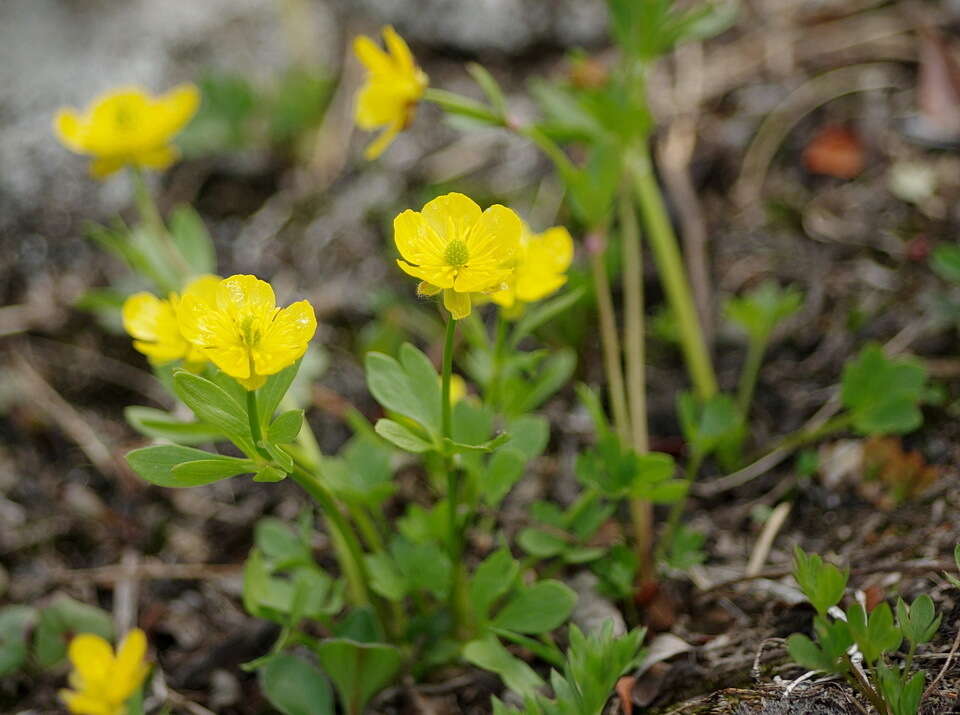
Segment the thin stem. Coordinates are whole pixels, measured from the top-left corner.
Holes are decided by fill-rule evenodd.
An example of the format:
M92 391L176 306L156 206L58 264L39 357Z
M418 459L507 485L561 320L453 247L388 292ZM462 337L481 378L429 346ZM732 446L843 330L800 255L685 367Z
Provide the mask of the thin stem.
M741 373L738 386L737 399L740 414L747 420L752 400L766 348L767 343L766 339L760 339L751 337L748 344L747 355Z
M255 390L246 390L246 405L249 425L254 444L258 453L267 460L271 460L272 458L269 453L261 445L263 438Z
M605 245L602 249L590 251L591 268L597 305L604 363L609 396L615 429L622 442L628 443L630 430L624 384L623 370L621 362L621 351L609 281L604 258L606 250Z
M333 544L353 599L357 606L369 605L371 601L367 585L367 579L360 542L352 528L343 515L336 503L333 496L317 476L299 465L295 465L292 477L313 499L327 518Z
M152 239L160 244L171 261L174 271L178 273L181 281L193 273L179 249L173 242L160 214L152 195L146 184L145 178L142 171L137 167L130 167L130 173L133 182L136 201L142 222L145 224Z
M687 463L684 479L688 487L683 496L671 506L660 546L658 550L658 555L662 559L676 536L677 531L689 497L690 487L695 480L704 459L703 453L698 451L693 453Z
M628 192L621 190L619 204L619 218L622 238L625 327L624 333L627 393L629 403L632 447L638 454L645 454L649 449L645 384L644 308L643 291L643 268L639 229L634 205ZM653 505L647 500L630 498L629 508L638 563L638 576L641 582L647 580L654 571L653 556Z
M650 244L654 253L662 282L679 329L681 346L690 376L696 392L701 399L709 398L717 392L717 384L710 356L705 342L675 233L669 219L659 187L653 173L648 144L644 141L638 143L628 162L628 169L632 175L637 196Z
M450 597L450 605L454 620L454 632L459 636L464 635L464 621L467 611L467 598L465 574L462 562L462 542L458 520L459 504L459 483L452 457L445 454L444 459L447 481L448 531L448 545L453 574L453 580ZM442 361L441 392L442 437L445 443L452 437L452 407L450 401L450 385L452 373L453 349L457 321L451 316L447 322Z

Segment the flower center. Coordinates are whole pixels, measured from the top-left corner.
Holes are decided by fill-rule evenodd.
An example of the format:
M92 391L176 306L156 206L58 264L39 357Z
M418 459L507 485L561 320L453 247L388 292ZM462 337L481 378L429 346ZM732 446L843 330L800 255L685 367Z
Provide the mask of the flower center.
M130 107L122 104L116 107L114 115L114 124L117 131L122 132L131 132L136 128L137 122L137 112Z
M247 347L254 347L260 340L260 330L256 323L254 316L248 315L243 318L239 326L242 340Z
M469 259L469 251L465 242L456 238L448 244L446 248L444 257L447 264L454 267L460 267L465 265Z

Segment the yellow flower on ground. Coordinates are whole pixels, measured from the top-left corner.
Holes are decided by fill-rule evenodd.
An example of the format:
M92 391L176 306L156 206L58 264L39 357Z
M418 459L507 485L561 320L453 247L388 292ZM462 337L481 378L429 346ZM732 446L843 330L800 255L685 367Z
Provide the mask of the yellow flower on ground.
M89 171L96 178L104 178L127 165L151 169L165 169L177 159L178 153L171 143L174 136L186 125L196 112L200 101L200 92L194 85L185 84L155 98L139 87L121 87L98 97L81 113L72 108L61 108L54 118L54 130L61 143L75 153L93 156Z
M503 308L505 317L515 317L522 313L523 305L543 299L560 288L567 280L566 272L572 262L574 251L573 239L565 227L554 227L536 235L524 224L515 266L515 271L505 288L492 294L491 299Z
M387 25L382 32L388 53L381 49L371 38L361 35L354 39L354 52L368 72L366 82L359 92L356 103L355 120L358 126L365 130L384 129L379 137L366 149L365 156L369 159L376 158L387 148L397 134L408 126L415 116L417 102L421 99L428 84L428 77L416 64L408 45L391 27Z
M173 292L165 300L145 291L128 296L121 311L124 328L134 339L134 348L148 357L151 363L159 365L183 359L189 369L199 369L206 360L205 355L192 345L181 333L177 313L181 297ZM216 287L222 279L213 275L203 275L187 285L183 295L192 295L206 302L212 302Z
M125 704L143 684L150 667L145 660L147 643L144 631L134 628L122 640L115 654L110 644L99 636L91 634L79 634L71 640L68 650L68 656L73 668L69 678L70 689L60 690L60 697L70 712L76 715L123 715L126 711Z
M406 210L394 219L394 239L402 259L397 260L400 268L408 274L421 279L418 289L420 295L435 295L442 291L444 305L454 319L463 319L471 313L471 293L488 293L502 289L512 275L523 224L515 212L501 205L493 205L484 211L473 201L463 194L451 193L429 201L420 212Z
M269 284L251 275L235 275L218 282L210 298L186 292L180 299L177 312L181 333L206 358L249 390L257 389L265 383L267 377L284 369L303 356L316 330L317 324L313 308L307 301L300 301L282 309L277 306L273 289Z

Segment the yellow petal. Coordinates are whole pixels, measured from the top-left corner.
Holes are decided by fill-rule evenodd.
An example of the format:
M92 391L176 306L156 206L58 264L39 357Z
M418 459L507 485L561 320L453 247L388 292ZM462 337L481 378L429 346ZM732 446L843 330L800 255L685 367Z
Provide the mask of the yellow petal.
M204 274L192 280L186 287L183 292L184 295L190 295L195 297L202 302L214 306L216 303L216 291L218 286L222 279L218 276L210 274Z
M384 74L393 72L393 65L390 56L385 52L368 36L360 35L354 39L353 47L355 55L368 71L374 74Z
M227 375L239 380L247 379L251 376L250 365L251 357L249 351L240 345L228 345L224 346L212 346L204 349L204 355Z
M446 265L445 252L447 244L425 220L422 214L407 209L394 219L394 240L400 254L406 261L418 265L432 265L437 266Z
M440 288L452 288L454 284L455 269L448 266L414 266L402 260L398 259L397 264L407 274L420 279Z
M364 155L366 159L371 160L378 158L392 142L402 128L398 123L391 123L365 150Z
M469 242L468 237L474 226L482 217L481 209L473 200L461 193L452 192L434 199L427 203L423 208L421 213L424 219L442 240L445 245L453 240L461 240Z
M486 270L473 268L472 265L458 271L453 287L457 292L480 293L498 291L508 284L508 281L513 273L513 269L497 268Z
M518 215L512 210L501 205L494 205L485 210L472 227L467 238L470 268L489 271L509 265L515 260L523 229L523 225Z
M396 32L392 26L385 26L382 31L383 37L387 48L397 69L404 73L411 74L415 72L416 67L414 59L409 47L403 38Z
M147 641L144 632L139 629L133 629L125 637L118 646L115 664L106 692L106 697L113 702L121 703L125 701L139 689L148 671L148 665L144 662L147 646Z
M121 169L128 163L123 157L111 157L99 157L90 162L89 169L90 176L101 181Z
M71 640L68 649L68 657L75 671L84 684L100 684L108 677L114 664L114 656L112 647L106 640L95 634L84 633L76 636Z
M433 285L425 281L421 281L417 287L417 296L429 297L437 295L442 290L439 286Z
M221 282L218 286L216 296L218 308L232 314L241 311L256 313L272 312L276 308L275 294L270 284L251 275L233 275Z
M118 715L120 708L106 700L82 693L68 690L61 690L58 695L70 712L76 715Z
M122 318L125 330L135 339L133 347L159 364L170 362L182 358L189 347L181 334L177 318L171 303L145 292L132 295L125 302L122 309Z
M81 118L74 109L68 108L62 108L56 114L54 120L54 131L60 142L69 149L75 152L83 153L83 127Z
M176 161L179 156L178 150L172 146L168 145L145 151L137 154L136 159L136 164L141 167L156 170L162 170L167 168Z
M260 375L255 375L249 378L237 378L237 382L247 390L250 391L256 390L263 386L266 383L267 377Z
M258 375L272 375L292 364L305 353L309 342L315 334L317 325L314 311L309 302L304 300L294 303L279 311L265 334L252 352L255 370Z
M443 291L443 300L444 306L450 313L453 318L459 320L465 318L470 315L471 309L471 301L469 293L459 293L451 289L447 289Z
M163 127L168 139L177 133L191 120L198 110L201 99L201 94L198 88L192 84L183 84L174 88L158 98L157 102L158 108L162 112Z

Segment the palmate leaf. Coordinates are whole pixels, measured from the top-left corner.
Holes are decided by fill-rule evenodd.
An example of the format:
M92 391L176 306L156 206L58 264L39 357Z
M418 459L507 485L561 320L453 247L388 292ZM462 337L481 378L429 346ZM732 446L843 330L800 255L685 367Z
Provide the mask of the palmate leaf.
M346 713L359 715L370 698L392 681L402 665L403 657L399 649L391 645L380 643L362 643L344 638L333 638L322 641L315 649L322 668L334 684Z
M372 352L367 354L365 362L367 384L370 391L380 404L387 409L416 421L430 434L436 436L440 431L441 393L440 379L427 356L406 342L401 348L399 361L381 353Z
M856 358L847 363L843 372L841 397L844 405L852 414L854 427L860 434L869 435L902 434L914 430L922 424L922 414L919 407L926 391L927 372L921 363L909 358L888 358L879 345L871 344L864 348Z

